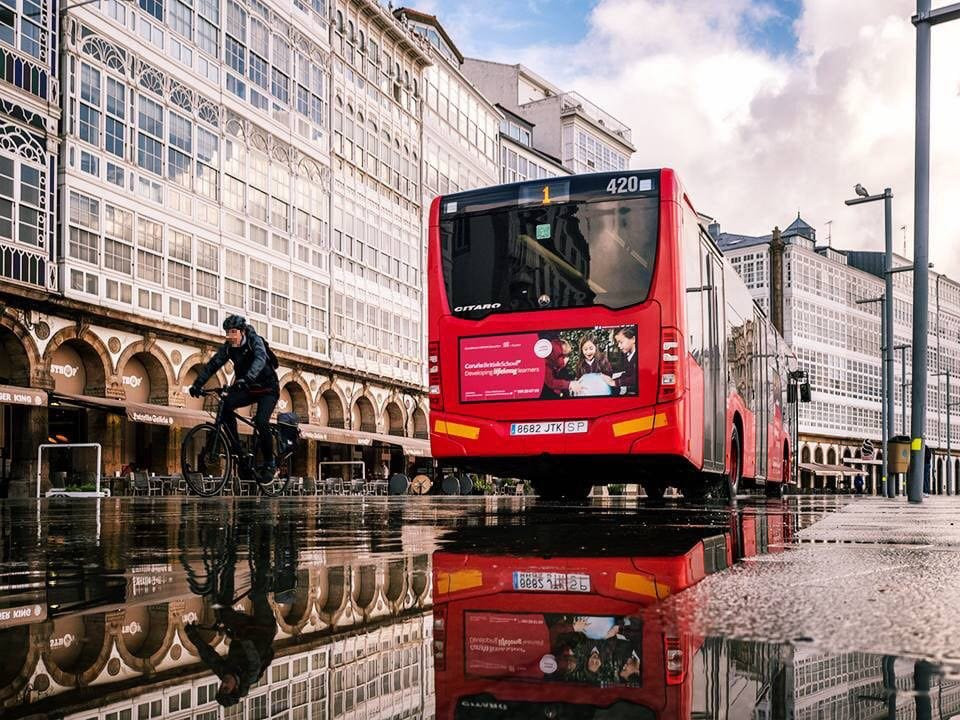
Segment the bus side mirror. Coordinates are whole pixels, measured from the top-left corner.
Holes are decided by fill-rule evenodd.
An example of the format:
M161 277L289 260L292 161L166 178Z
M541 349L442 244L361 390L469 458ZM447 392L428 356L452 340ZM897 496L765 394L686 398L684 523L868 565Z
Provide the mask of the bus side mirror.
M797 402L797 387L794 383L789 383L787 389L787 399L788 403L792 404Z
M808 381L804 381L799 387L800 393L800 402L807 403L811 402L811 390L810 385Z

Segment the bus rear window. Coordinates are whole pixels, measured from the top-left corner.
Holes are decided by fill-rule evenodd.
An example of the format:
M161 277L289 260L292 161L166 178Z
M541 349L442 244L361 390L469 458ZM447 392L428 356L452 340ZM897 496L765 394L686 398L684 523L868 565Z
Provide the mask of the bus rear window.
M600 305L616 310L646 301L651 284L657 247L658 205L657 197L626 197L614 199L503 207L479 213L459 214L443 218L440 228L444 282L450 307L457 316L479 319L491 313L583 307Z

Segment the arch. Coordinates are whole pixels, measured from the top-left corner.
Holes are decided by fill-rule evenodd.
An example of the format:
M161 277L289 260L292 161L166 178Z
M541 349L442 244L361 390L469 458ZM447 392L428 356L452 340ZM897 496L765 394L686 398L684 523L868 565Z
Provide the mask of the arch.
M169 649L172 643L176 628L170 620L169 605L165 604L127 606L116 629L117 650L127 665L140 671L152 669Z
M388 564L388 581L385 593L387 600L393 604L400 600L405 594L407 587L407 572L404 560L391 560Z
M384 410L384 425L388 434L396 436L404 436L404 427L405 425L401 408L395 401L389 401Z
M827 452L827 464L832 465L837 465L837 453L835 447L830 447Z
M122 378L124 369L130 360L135 359L142 363L149 379L150 389L149 402L162 405L169 404L170 390L174 388L176 383L176 374L167 356L162 351L158 354L151 351L143 341L139 341L126 348L116 363L117 373Z
M842 458L850 458L855 457L850 447L844 447L842 451ZM857 450L857 455L859 458L860 450Z
M107 631L104 612L91 615L67 615L54 620L49 647L44 648L44 661L48 668L52 679L59 684L69 686L88 683L100 673L108 660L113 643L112 638Z
M190 372L195 370L198 371L213 356L213 352L197 352L184 360L181 365L179 375L176 376L175 385L178 389L189 384L187 377ZM210 378L211 380L216 379L220 386L226 384L227 378L223 368L222 368Z
M824 460L824 456L823 447L817 446L814 452L814 462L818 464L823 464Z
M429 439L429 432L427 418L426 414L422 408L418 407L414 409L412 417L413 419L413 437L420 439Z
M311 416L310 399L311 395L309 388L299 375L294 372L289 372L280 382L280 387L289 393L292 404L291 410L296 413L302 422L308 422Z
M326 411L326 425L333 428L345 428L344 408L344 404L341 398L334 389L331 387L323 391L320 397L324 404Z
M333 625L347 603L347 577L343 566L328 568L328 575L327 594L319 608L320 613L328 624Z
M809 463L811 459L811 451L808 445L804 444L804 445L801 449L801 462L805 463Z
M285 592L273 593L272 602L280 628L289 635L299 634L310 618L311 612L311 600L313 592L309 570L301 569L296 572L296 584L294 588Z
M362 395L355 401L352 417L353 422L351 427L364 432L377 432L374 404L371 399L366 395Z
M354 571L356 573L355 580L356 593L354 599L356 604L360 611L366 613L371 609L376 598L378 589L377 584L376 565L362 565L359 569Z
M0 314L0 351L8 361L8 365L5 369L0 358L0 376L9 373L4 380L1 376L0 383L24 386L29 386L32 380L37 377L41 363L41 359L35 343L27 329L17 320L5 314Z
M431 574L429 556L424 555L420 555L413 558L413 570L411 574L411 581L410 586L413 591L417 602L423 602L427 597L430 589L431 579Z
M37 662L36 643L31 642L31 627L28 623L20 626L14 626L0 631L0 644L5 650L0 656L0 687L9 690L19 691L26 683ZM9 693L0 690L0 701Z
M44 368L50 368L54 354L62 346L68 346L78 354L83 364L86 377L83 394L104 397L107 387L107 379L111 378L115 381L112 362L107 348L99 338L87 329L77 330L76 326L69 326L56 333L46 347L43 358ZM50 379L53 385L52 373Z

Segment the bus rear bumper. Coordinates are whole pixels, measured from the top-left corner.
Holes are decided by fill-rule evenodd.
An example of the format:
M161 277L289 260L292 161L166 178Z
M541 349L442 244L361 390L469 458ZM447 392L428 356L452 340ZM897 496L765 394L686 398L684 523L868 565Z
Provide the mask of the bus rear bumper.
M530 431L535 423L489 420L438 412L432 412L430 433L432 453L435 458L514 457L552 455L673 455L685 456L687 444L680 419L684 417L682 400L657 405L632 409L626 412L587 420L587 429L584 433L577 424L581 420L559 420L550 422L562 423L564 428L537 428L537 430L558 430L539 434L515 434L517 430ZM526 427L512 429L515 424Z

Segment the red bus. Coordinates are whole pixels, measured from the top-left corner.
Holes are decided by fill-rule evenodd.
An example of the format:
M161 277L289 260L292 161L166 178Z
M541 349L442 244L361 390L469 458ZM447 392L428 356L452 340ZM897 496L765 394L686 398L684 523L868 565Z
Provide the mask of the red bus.
M686 718L696 715L703 662L698 658L705 641L681 620L650 608L742 558L780 550L792 535L790 509L785 506L730 513L728 527L717 527L717 516L659 518L645 531L623 533L623 528L569 525L548 528L552 535L542 538L528 526L463 529L454 536L451 550L434 554L434 668L438 720L529 717L578 718ZM495 532L496 555L471 550L491 546L491 532ZM628 547L643 548L643 556L631 555ZM561 529L566 541L557 541Z
M530 479L541 496L585 496L593 484L642 482L648 497L660 497L669 485L694 498L714 492L733 498L743 477L765 486L769 494L779 495L791 475L790 413L786 412L788 374L795 363L790 351L710 236L673 170L666 169L582 175L499 186L435 198L431 208L429 244L429 381L432 454L441 464L467 471Z

